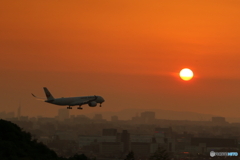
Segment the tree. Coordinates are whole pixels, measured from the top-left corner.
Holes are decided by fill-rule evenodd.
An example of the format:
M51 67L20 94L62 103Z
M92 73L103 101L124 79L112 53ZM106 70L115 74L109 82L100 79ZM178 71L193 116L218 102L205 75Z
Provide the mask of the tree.
M3 120L0 120L0 129L1 127L0 134L0 159L3 160L8 159L15 160L36 160L49 159L54 160L58 159L58 157L56 153L48 148L43 144L42 143L38 143L36 140L32 140L32 138L31 134L26 132L22 131L22 129L15 124L11 122Z
M132 150L131 153L130 151L124 160L134 160L134 152Z
M89 160L89 158L88 158L83 154L80 155L76 154L75 155L69 158L68 160Z
M170 155L169 154L164 148L158 147L158 148L155 152L150 158L149 160L170 160Z
M0 119L0 160L88 160L90 159L83 154L77 155L79 154L77 154L69 158L60 157L59 158L55 152L42 143L37 142L37 140L32 140L32 138L31 134L24 131L18 126L15 124L11 122Z

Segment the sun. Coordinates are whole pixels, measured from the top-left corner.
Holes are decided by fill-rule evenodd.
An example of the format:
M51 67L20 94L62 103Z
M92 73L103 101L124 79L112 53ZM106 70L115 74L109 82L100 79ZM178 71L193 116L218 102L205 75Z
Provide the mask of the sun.
M180 71L179 76L180 76L182 80L187 81L191 80L193 78L193 74L192 70L188 69L189 68L185 68Z

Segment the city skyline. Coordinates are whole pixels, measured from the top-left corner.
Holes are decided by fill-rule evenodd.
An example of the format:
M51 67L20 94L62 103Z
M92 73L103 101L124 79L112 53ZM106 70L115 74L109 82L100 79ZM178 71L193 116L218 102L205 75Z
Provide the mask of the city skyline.
M59 109L58 116L53 118L40 117L36 118L21 117L19 118L8 118L13 122L1 120L1 123L10 123L24 133L30 133L37 141L42 143L55 152L58 156L67 157L77 154L84 154L88 157L94 157L108 160L113 158L122 159L129 153L129 150L133 151L138 160L153 155L156 151L158 147L161 147L177 159L185 158L190 156L191 159L198 160L205 156L208 159L213 147L215 152L223 151L234 152L237 154L239 150L239 123L228 123L224 117L212 117L210 121L176 121L160 119L156 118L155 112L143 112L138 116L132 118L132 120L125 121L116 119L116 117L112 118L111 121L106 121L101 114L97 114L92 118L87 118L83 116L69 116L69 110L63 109ZM11 129L15 127L9 127L8 133L10 129L14 133L18 131Z
M145 114L150 112L151 113L155 115L153 116L149 116L155 119L170 121L177 122L177 121L193 123L196 122L211 122L213 117L218 117L226 119L226 122L231 123L239 123L240 119L240 118L236 117L224 117L216 115L208 114L204 114L193 112L172 111L170 110L155 109L145 110L133 108L134 109L127 109L116 112L116 111L103 112L99 111L100 112L91 112L83 114L81 114L65 108L59 108L53 115L49 116L50 115L39 114L35 116L31 116L26 114L21 114L22 108L23 107L19 106L16 110L17 111L8 111L10 112L2 111L0 113L0 118L4 119L15 120L20 120L36 119L41 118L54 119L62 121L64 120L63 118L59 119L59 115L64 115L65 119L69 119L71 117L77 117L77 116L93 119L100 116L102 120L109 121L130 121L135 119L135 120L141 117Z

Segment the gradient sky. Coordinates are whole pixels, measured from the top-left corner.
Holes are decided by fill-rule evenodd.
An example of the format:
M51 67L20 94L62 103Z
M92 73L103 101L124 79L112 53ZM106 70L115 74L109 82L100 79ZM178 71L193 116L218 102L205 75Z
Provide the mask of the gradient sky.
M0 5L0 76L1 82L0 86L1 106L0 111L15 111L21 101L23 115L41 115L52 116L56 114L59 107L35 100L29 93L33 92L38 96L44 96L42 87L48 87L55 97L80 96L97 94L103 96L106 100L102 108L91 108L86 106L83 110L71 110L72 114L79 112L83 114L95 111L118 111L122 109L133 108L148 109L155 108L179 111L188 111L212 114L223 116L239 117L240 105L240 29L240 0L152 0L148 1L144 0L67 0L34 0L1 0ZM178 76L179 71L186 67L191 68L196 76L190 81L186 82L181 80Z

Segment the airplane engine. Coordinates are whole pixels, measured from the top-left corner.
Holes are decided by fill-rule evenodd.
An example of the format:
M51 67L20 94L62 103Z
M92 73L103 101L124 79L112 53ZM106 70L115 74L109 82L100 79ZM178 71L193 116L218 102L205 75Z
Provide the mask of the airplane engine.
M91 101L93 102L89 102L88 104L90 107L94 107L97 106L97 102L95 101Z

